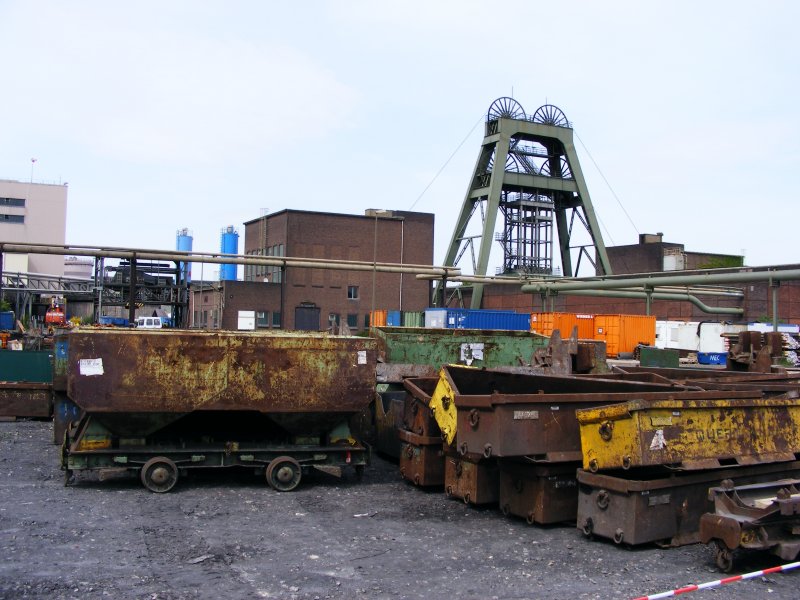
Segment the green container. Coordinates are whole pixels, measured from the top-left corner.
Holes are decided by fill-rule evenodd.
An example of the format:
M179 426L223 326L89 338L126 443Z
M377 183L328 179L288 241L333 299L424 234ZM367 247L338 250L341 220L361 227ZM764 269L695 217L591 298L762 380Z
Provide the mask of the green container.
M529 364L535 349L546 347L550 341L548 337L525 331L510 331L490 330L405 328L377 327L371 329L370 336L378 339L378 355L384 363L426 365L437 369L444 364L458 364L488 368Z
M642 346L639 348L640 354L640 365L644 367L653 367L676 368L680 367L679 358L679 351L675 349L661 349L652 347Z
M424 327L424 313L422 312L404 311L402 314L402 327Z
M52 351L20 351L2 350L0 354L0 381L14 382L52 383Z

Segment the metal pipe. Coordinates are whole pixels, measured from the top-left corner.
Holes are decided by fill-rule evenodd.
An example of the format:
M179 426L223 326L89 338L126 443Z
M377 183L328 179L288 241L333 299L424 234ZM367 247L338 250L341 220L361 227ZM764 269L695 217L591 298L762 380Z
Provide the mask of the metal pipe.
M729 283L741 283L772 280L800 280L800 269L757 271L726 273L711 273L696 275L656 276L608 279L610 278L575 280L567 282L539 282L522 285L522 291L528 293L539 293L547 289L560 293L565 291L582 290L590 289L595 290L628 288L635 287L673 285L695 285Z
M737 288L726 288L722 286L695 287L687 286L654 286L653 290L660 293L690 293L699 295L733 297L740 298L744 297L744 292ZM487 277L468 275L458 275L456 276L448 276L448 280L452 282L469 283L477 283L520 286L535 285L542 281L520 278L498 277ZM439 276L421 274L415 277L419 280L438 280Z
M705 304L696 297L690 294L654 292L650 294L651 298L655 300L684 301L690 302L704 312L711 314L738 315L744 314L744 310L740 308L712 307ZM565 295L588 296L622 298L643 299L647 299L647 292L626 291L618 290L569 290L563 292L559 291L559 294ZM546 290L542 295L543 296L550 291Z
M453 267L429 265L419 265L388 263L375 263L367 261L350 261L326 259L312 259L297 257L260 257L245 255L223 254L206 254L182 251L170 251L96 248L29 244L16 244L0 243L0 252L67 255L100 256L108 258L129 259L135 255L139 261L156 260L227 264L261 265L357 271L373 271L389 273L427 274L439 277L444 276L448 277L460 275L460 269Z

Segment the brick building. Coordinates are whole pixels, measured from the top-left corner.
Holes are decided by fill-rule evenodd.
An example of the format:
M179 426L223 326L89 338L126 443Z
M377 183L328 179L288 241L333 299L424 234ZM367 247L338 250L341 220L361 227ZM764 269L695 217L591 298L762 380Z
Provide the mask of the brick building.
M354 333L367 327L371 310L421 311L429 305L431 282L417 280L413 275L295 267L287 268L245 265L243 281L223 281L201 293L194 291L192 311L195 325L236 330L240 315L253 311L256 329L278 327L303 330L327 330L332 323L347 324ZM376 210L367 210L364 216L294 210L288 209L245 222L244 253L248 255L432 265L433 261L434 215L428 213Z
M742 256L686 251L683 244L663 242L663 234L640 234L639 244L606 247L614 276L641 273L660 273L678 275L694 275L713 269L717 272L766 271L773 267L744 267ZM708 314L696 305L686 301L652 300L651 313L659 319L691 321L714 320L728 320L738 322L771 321L773 289L767 281L758 282L726 284L712 294L695 294L696 298L705 305L717 308L743 309L743 314ZM639 298L625 298L596 296L562 295L543 301L539 295L522 293L517 285L492 285L484 287L483 308L515 310L519 312L542 311L600 314L646 314L646 300ZM785 281L777 287L778 318L783 323L800 324L800 281ZM465 289L462 293L466 307L469 301L469 290ZM785 265L784 268L800 268L796 265ZM733 293L727 295L722 292L726 289Z

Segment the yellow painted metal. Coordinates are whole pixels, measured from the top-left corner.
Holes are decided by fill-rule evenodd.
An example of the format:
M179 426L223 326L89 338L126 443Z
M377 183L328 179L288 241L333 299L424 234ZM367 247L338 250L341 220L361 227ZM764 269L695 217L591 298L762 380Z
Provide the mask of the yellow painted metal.
M576 410L580 428L584 468L592 471L653 465L678 465L686 469L712 468L734 463L751 464L793 460L800 451L800 401L793 399L742 398L741 394L736 398L684 400L638 400L616 405Z
M448 379L445 369L441 369L437 386L434 391L429 402L429 406L433 412L434 417L442 433L444 439L448 445L452 444L455 438L457 429L457 410L455 404L455 393Z
M81 440L76 449L78 451L84 451L102 449L110 449L112 444L110 438L94 438L88 437Z

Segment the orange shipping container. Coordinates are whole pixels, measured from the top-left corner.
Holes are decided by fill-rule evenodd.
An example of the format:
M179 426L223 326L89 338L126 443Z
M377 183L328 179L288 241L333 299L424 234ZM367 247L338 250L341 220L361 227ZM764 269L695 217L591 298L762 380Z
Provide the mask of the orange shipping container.
M656 316L652 315L648 316L642 315L594 315L594 326L595 330L594 339L606 341L606 349L608 357L617 357L621 353L632 353L638 344L654 346L655 342Z
M543 335L550 336L554 330L558 329L563 338L569 337L574 327L578 326L578 339L594 339L594 315L588 314L542 312L542 313L531 313L531 331Z
M386 326L387 322L388 310L376 310L370 312L370 326L375 327L381 327Z

